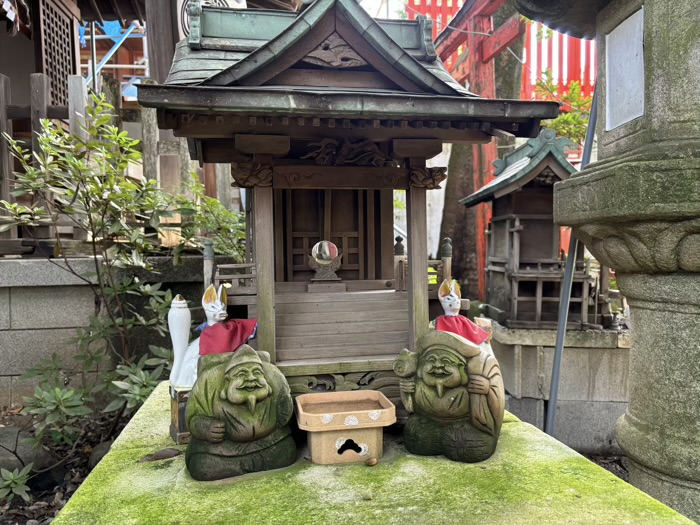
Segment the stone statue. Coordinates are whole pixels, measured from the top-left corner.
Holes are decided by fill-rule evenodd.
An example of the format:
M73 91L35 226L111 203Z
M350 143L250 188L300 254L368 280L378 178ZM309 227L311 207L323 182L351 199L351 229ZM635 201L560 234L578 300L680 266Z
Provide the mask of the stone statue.
M221 284L217 291L213 285L208 285L202 299L202 304L207 320L197 329L201 331L201 336L188 345L191 317L185 300L179 295L173 300L168 317L168 324L174 351L174 359L170 379L171 386L177 389L191 389L197 377L197 365L200 355L219 353L232 352L255 335L257 324L257 319L232 320L224 322L228 315L226 310L227 300L225 287Z
M296 460L296 449L288 424L293 412L293 405L289 387L285 376L271 363L267 352L257 352L248 345L243 345L234 353L201 356L199 376L191 392L186 411L186 421L191 434L185 457L188 470L193 478L200 481L209 481L288 466Z
M431 330L417 340L415 352L404 349L394 362L394 370L400 378L401 399L410 415L404 428L404 444L409 452L419 455L443 455L455 461L476 462L489 458L495 450L504 416L505 398L504 388L499 366L495 358L477 345L456 334L437 330Z

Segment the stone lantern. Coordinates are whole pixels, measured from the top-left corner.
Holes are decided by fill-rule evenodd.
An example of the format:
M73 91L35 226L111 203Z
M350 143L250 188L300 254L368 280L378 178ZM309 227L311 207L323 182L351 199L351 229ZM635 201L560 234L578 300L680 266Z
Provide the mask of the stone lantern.
M630 459L630 482L693 519L700 520L700 124L700 0L516 0L522 13L555 29L580 37L596 37L598 46L598 162L555 186L554 213L557 223L572 226L575 234L602 263L616 270L621 291L630 301L632 320L632 341L629 407L617 425L617 440Z

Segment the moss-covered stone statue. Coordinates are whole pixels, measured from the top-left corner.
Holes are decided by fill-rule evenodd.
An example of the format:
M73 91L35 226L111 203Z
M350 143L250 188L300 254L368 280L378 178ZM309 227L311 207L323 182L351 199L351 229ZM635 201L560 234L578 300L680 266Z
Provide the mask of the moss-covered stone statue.
M404 444L409 452L419 455L444 455L451 460L465 462L477 462L489 458L495 451L504 415L505 397L500 368L495 358L477 345L458 335L436 330L431 330L417 340L415 352L404 349L394 363L394 370L401 378L400 386L402 400L410 415L404 428Z
M198 376L187 404L186 418L191 437L185 456L187 468L194 479L202 481L214 480L236 476L246 473L280 468L292 464L296 459L296 449L288 424L293 412L293 405L289 387L285 377L270 361L267 352L257 352L248 345L243 345L234 353L208 355L200 358Z

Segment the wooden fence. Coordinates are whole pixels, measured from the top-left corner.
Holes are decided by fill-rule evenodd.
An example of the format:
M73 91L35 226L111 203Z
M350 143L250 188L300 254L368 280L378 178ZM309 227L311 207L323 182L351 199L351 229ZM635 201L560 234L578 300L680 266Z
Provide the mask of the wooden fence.
M13 157L3 134L10 136L26 149L37 151L39 147L37 134L41 129L41 119L50 119L58 122L74 133L81 133L88 97L85 79L78 75L68 76L68 105L50 105L50 88L48 76L42 73L30 74L30 105L13 104L11 98L11 79L0 73L0 199L13 203L14 172L19 170L20 166ZM188 180L191 167L185 141L169 136L159 137L155 110L136 108L122 110L119 84L106 76L100 78L101 91L105 96L107 102L114 106L114 116L112 124L122 129L123 122L140 123L142 133L143 177L160 181L160 155L174 155L178 158L176 179L180 182ZM82 244L85 240L85 231L78 227L67 217L57 217L56 227L13 228L0 234L0 255L44 256L52 254L56 243L56 234L60 235L63 248L80 253Z
M0 132L3 136L0 140L0 199L10 202L14 201L12 195L15 167L15 160L12 156L5 134L17 141L25 148L35 152L39 149L38 134L41 130L41 119L63 120L72 133L82 132L81 121L85 113L87 94L84 79L76 75L68 77L68 105L50 105L49 77L42 73L30 74L30 105L20 105L12 104L10 79L0 73ZM81 240L82 231L76 232L67 218L63 220L59 218L55 227L51 226L36 227L20 231L15 227L0 234L0 254L28 254L37 250L44 251L52 247L57 227L58 233L73 239ZM30 131L13 133L13 127Z

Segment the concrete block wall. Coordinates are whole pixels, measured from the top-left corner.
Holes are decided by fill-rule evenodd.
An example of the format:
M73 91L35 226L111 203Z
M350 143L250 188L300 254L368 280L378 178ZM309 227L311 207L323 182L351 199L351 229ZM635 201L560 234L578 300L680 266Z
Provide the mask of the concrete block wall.
M628 396L628 378L630 343L628 334L623 332L592 331L568 331L566 339L560 380L555 437L579 452L593 454L620 453L614 434L616 421L625 412ZM508 397L506 408L523 420L543 429L548 405L556 330L542 330L509 329L495 324L492 345L494 352L500 364Z
M19 380L20 375L55 352L62 356L72 356L77 350L77 345L69 341L75 337L76 328L87 326L89 316L94 313L94 297L89 284L65 271L65 262L40 259L0 259L0 406L22 404L22 397L32 395L36 383L30 380ZM155 279L166 281L162 289L172 289L174 293L180 293L188 300L191 307L200 306L202 290L202 257L185 257L185 265L174 269L169 258L159 262L160 273ZM91 258L70 259L70 266L81 275L94 272L94 262ZM142 273L138 276L143 280L155 280L152 275ZM164 345L169 344L168 340L160 341L144 341L144 347L148 342Z
M34 389L34 382L19 380L20 375L29 368L38 364L55 352L63 356L72 355L77 349L76 345L69 342L75 335L75 329L86 325L90 314L94 311L94 297L87 283L69 273L62 261L51 262L41 259L0 259L0 406L7 406L21 403L23 396L31 395ZM83 274L94 270L94 263L90 258L72 260L70 264L78 272Z

